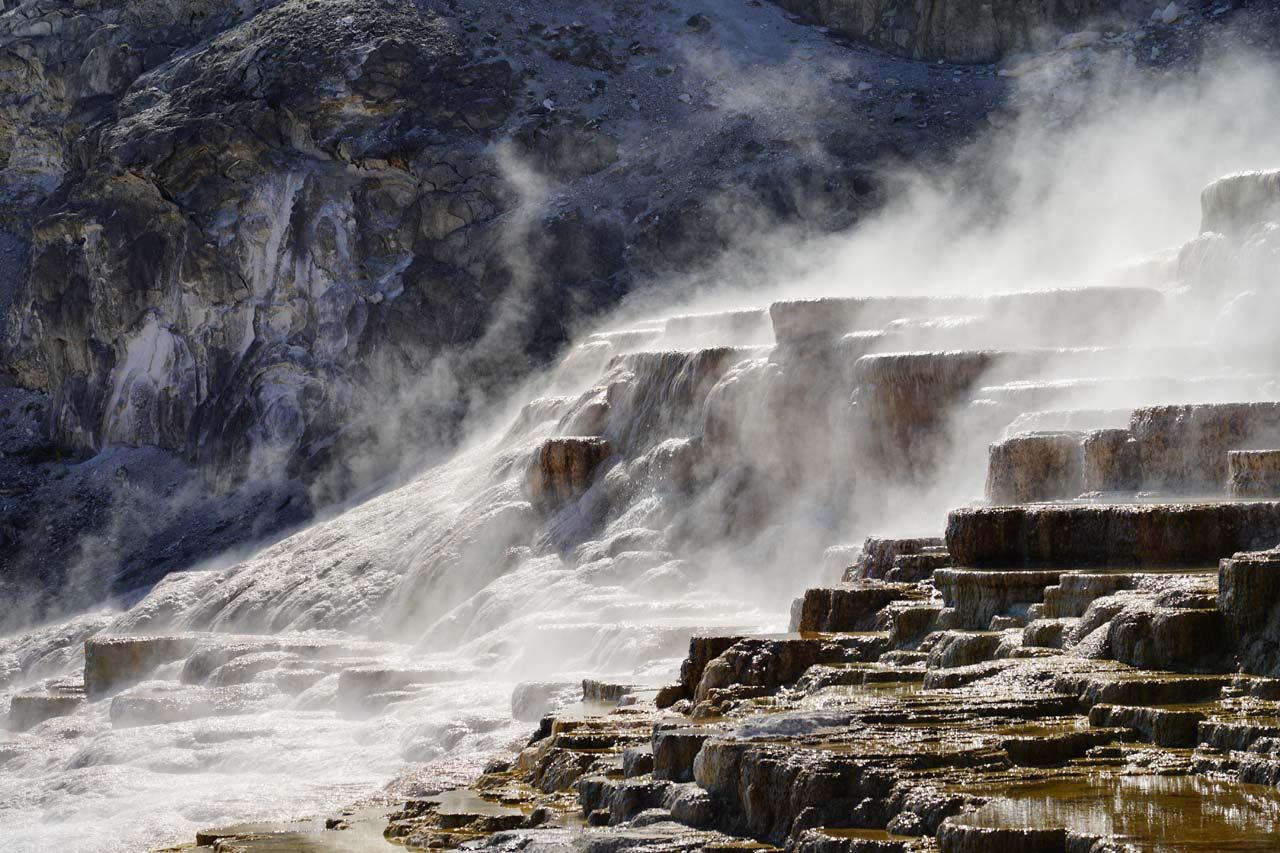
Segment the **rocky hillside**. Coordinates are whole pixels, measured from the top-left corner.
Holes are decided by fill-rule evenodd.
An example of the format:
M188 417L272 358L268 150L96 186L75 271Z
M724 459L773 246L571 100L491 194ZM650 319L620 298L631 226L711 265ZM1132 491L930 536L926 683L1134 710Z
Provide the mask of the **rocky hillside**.
M78 566L86 600L144 584L165 572L306 518L319 505L366 486L415 455L446 448L484 402L558 352L578 325L655 281L681 281L782 223L819 231L846 226L885 198L873 170L887 161L945 158L993 116L1005 117L1014 78L995 65L938 66L864 49L840 30L756 0L605 5L355 0L260 2L105 0L41 0L8 7L0 17L5 96L0 103L0 207L4 255L0 302L9 311L2 366L5 431L0 529L9 579L36 577L47 588ZM1149 62L1144 44L1203 40L1240 22L1216 10L1136 35L1133 17L1057 51L1087 74L1090 58L1117 49ZM123 564L109 584L89 564ZM129 522L158 514L166 520L154 526ZM67 468L109 450L89 468ZM225 508L212 495L236 493Z

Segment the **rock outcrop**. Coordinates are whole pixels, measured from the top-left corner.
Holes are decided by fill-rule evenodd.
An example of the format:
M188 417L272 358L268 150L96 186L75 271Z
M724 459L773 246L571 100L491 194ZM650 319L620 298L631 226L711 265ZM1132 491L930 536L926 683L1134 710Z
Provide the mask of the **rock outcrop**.
M815 0L781 0L781 5L838 32L880 48L921 59L979 63L990 62L1016 52L1053 47L1062 32L1089 29L1085 26L1116 10L1118 4L1093 0L1042 3L1012 2L985 4L960 0L932 0L923 4L873 2L869 0L835 0L826 3Z

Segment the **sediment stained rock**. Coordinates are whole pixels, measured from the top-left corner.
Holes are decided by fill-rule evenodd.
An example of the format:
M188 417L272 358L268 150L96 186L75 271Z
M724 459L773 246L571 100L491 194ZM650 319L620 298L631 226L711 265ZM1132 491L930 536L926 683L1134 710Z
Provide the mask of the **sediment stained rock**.
M1258 402L1145 407L1135 411L1129 428L1138 446L1144 488L1176 494L1222 494L1229 480L1228 452L1233 450L1264 449L1280 446L1280 402Z
M802 632L870 631L877 629L881 610L891 602L906 599L919 599L921 595L919 591L907 585L864 582L830 588L813 588L806 591L804 597L793 603L790 631Z
M1043 600L1046 588L1059 582L1061 571L977 571L953 568L935 570L933 580L947 608L940 617L940 622L954 628L973 630L986 630L994 617L1012 612L1025 613L1028 606Z
M1060 566L1140 566L1209 565L1234 553L1280 541L1280 502L1238 502L1234 503L1127 504L969 508L953 510L948 517L947 544L956 564L979 567Z
M1129 430L1116 428L1093 430L1085 434L1082 446L1082 487L1084 493L1100 493L1133 492L1141 488L1141 461L1138 445Z
M1280 497L1280 450L1234 450L1228 452L1228 492L1232 497L1249 498L1269 498Z
M158 665L183 658L195 649L198 639L191 636L153 636L149 637L91 637L85 641L84 687L91 699L145 678Z
M694 703L701 703L712 697L713 691L736 687L770 690L795 681L811 666L822 663L837 663L874 660L887 648L887 634L872 634L784 635L741 638L707 663L693 693Z
M1085 492L1083 434L1074 432L1038 432L1013 436L991 445L986 490L987 500L997 504L1016 504L1074 498Z
M613 447L607 440L596 437L568 437L548 439L535 452L526 479L526 493L530 501L544 510L556 510L581 495L589 488L602 464L615 454Z
M847 581L858 579L883 579L895 566L899 557L931 554L940 555L945 553L945 541L939 537L892 538L872 536L866 539L858 556L845 579Z

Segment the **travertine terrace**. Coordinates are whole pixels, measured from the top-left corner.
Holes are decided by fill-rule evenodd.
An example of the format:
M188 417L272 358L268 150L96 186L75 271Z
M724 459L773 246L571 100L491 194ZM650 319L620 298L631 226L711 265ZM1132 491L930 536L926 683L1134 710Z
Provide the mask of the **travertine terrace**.
M407 849L896 851L1039 853L1271 849L1280 802L1280 508L1280 402L1252 355L1188 346L1141 347L1122 333L1136 315L1171 324L1202 289L1129 287L1072 289L958 298L861 298L788 302L720 315L695 315L591 337L565 361L562 377L605 376L588 390L529 402L507 436L527 435L525 455L496 462L531 502L517 521L549 547L570 549L646 591L687 581L698 570L661 552L770 521L769 508L780 499L837 503L872 519L876 503L904 492L936 505L938 480L965 478L987 489L911 535L872 536L861 543L813 542L795 552L815 560L827 582L794 601L788 634L684 622L666 641L693 633L677 677L522 683L511 701L517 720L539 720L524 749L459 790L423 791L383 820L352 809L323 829L286 825L207 831L198 841L214 850L318 849L332 833L379 831ZM268 702L269 686L295 693L336 674L336 702L369 712L466 673L378 664L368 643L154 631L142 638L89 638L84 684L52 683L14 706L15 725L27 728L106 691L117 727L218 713L218 704ZM194 615L237 606L219 588L232 583L253 597L258 582L236 572L145 601L120 627L200 624ZM1205 222L1230 221L1235 246L1271 213L1275 173L1234 176L1205 190ZM661 540L633 532L581 545L581 534L654 502L665 506ZM566 656L575 640L544 633L529 641ZM281 625L283 618L245 610L236 624ZM716 528L698 508L703 499L727 505ZM179 683L149 680L167 666ZM1060 323L1061 316L1098 318L1089 324Z

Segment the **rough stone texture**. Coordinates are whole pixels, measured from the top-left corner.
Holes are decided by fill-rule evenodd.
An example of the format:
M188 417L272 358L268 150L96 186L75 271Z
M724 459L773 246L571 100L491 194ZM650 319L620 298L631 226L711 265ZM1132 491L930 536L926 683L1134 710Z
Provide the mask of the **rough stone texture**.
M1218 574L1219 606L1230 628L1240 636L1255 634L1267 626L1280 600L1280 553L1275 550L1238 554L1220 561Z
M1083 492L1091 493L1133 492L1141 488L1140 456L1137 445L1128 429L1102 429L1088 432L1083 440Z
M887 645L887 635L879 634L857 635L841 635L812 636L786 635L741 638L705 665L692 697L696 704L713 698L713 691L738 686L770 690L795 681L813 664L850 662L876 659Z
M1083 434L1071 432L1038 432L1016 435L991 445L986 490L987 500L997 504L1014 504L1075 498L1086 490L1083 475Z
M252 22L224 29L228 12L220 10L197 37L217 33L197 49L171 57L163 25L138 42L102 44L151 69L146 85L124 95L111 122L88 135L66 178L63 204L34 226L30 283L15 306L22 320L14 338L19 381L50 392L53 436L64 444L94 450L109 442L160 445L212 463L234 461L238 477L257 450L256 466L315 455L333 433L358 386L385 360L412 374L426 369L425 355L479 334L484 314L453 310L454 320L443 327L430 281L458 281L468 249L449 246L449 235L491 219L506 205L493 168L476 156L484 140L510 113L515 80L508 62L481 60L442 18L407 3L345 2L340 8L288 1L245 8ZM409 324L422 336L412 344L398 332ZM138 37L128 23L115 32L121 41ZM138 3L125 14L147 15ZM428 78L439 85L407 85ZM494 296L503 282L490 278Z
M945 669L969 666L993 659L1003 637L997 632L945 631L935 638L929 651L926 666L931 669Z
M1142 669L1188 672L1199 671L1223 671L1230 666L1230 644L1221 613L1216 609L1189 609L1158 607L1127 608L1111 620L1107 635L1112 658Z
M1198 742L1198 725L1206 718L1203 712L1192 710L1182 710L1136 706L1123 706L1100 703L1089 709L1090 724L1096 726L1116 726L1134 730L1145 740L1160 746L1179 748L1194 747Z
M1001 354L993 351L963 351L959 352L890 353L864 356L855 363L857 386L855 397L856 438L864 464L878 466L895 477L925 478L933 469L944 450L941 433L955 407L964 402L981 377L996 364Z
M1220 562L1218 576L1218 606L1239 650L1239 660L1242 671L1267 676L1280 675L1280 553L1270 550L1235 555Z
M934 573L933 582L941 594L947 609L941 618L950 627L972 630L986 630L994 617L1042 601L1046 587L1058 583L1061 572L1052 571L1020 571L1016 572L976 571L961 569L940 569Z
M857 40L917 59L939 59L964 63L988 63L1010 53L1053 46L1057 40L1057 33L1084 28L1084 23L1121 5L1110 0L1057 1L1045 4L1011 0L985 5L964 0L951 0L923 5L879 0L779 0L784 7Z
M1129 429L1138 444L1144 488L1175 494L1221 494L1229 481L1228 451L1280 447L1280 402L1259 402L1146 407L1135 410Z
M882 579L896 566L898 557L934 553L938 550L945 551L944 539L937 537L895 538L868 537L863 544L861 552L847 574L846 581L857 579Z
M1228 492L1232 497L1251 498L1263 498L1280 497L1280 450L1228 451Z
M951 511L948 521L946 542L956 564L970 566L1112 566L1211 565L1235 552L1272 544L1280 538L1280 502L1249 502L1245 503L1126 504L1104 505L968 508Z
M68 453L89 454L111 443L161 446L202 467L221 488L268 475L334 473L324 487L345 495L400 462L405 445L448 446L469 409L556 354L581 319L612 307L633 284L634 272L689 271L707 263L740 234L744 212L825 228L846 226L876 194L860 162L879 144L845 129L861 103L834 112L820 159L735 109L714 113L679 99L700 75L656 73L696 44L742 44L717 26L693 35L669 16L637 16L623 6L576 11L540 6L516 9L480 2L225 0L51 0L9 9L0 25L6 97L0 111L0 204L6 260L0 304L12 321L4 350L4 373L47 396L46 439ZM760 311L724 326L677 318L672 332L761 329ZM668 142L669 160L631 144L657 129ZM834 56L840 50L787 23ZM975 97L975 121L985 115L985 97ZM744 46L776 62L767 45ZM921 136L911 124L890 135Z
M693 781L693 766L697 753L708 739L718 734L722 734L722 730L706 727L659 727L654 730L652 744L653 779L681 782Z
M557 509L585 492L603 463L614 454L613 446L606 440L592 437L550 438L535 451L526 480L526 494L535 505L548 510Z

